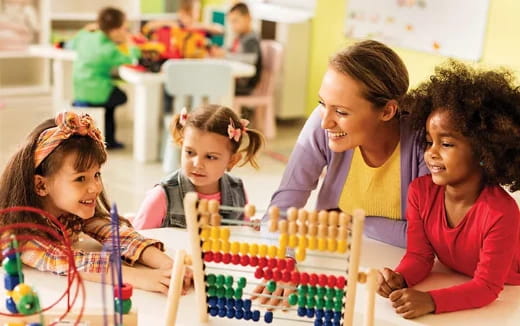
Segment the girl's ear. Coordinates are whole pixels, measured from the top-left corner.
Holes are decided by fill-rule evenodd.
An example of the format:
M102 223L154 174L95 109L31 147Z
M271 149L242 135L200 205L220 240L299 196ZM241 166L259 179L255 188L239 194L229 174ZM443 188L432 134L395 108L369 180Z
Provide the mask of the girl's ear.
M242 158L242 153L236 153L232 155L229 162L227 166L227 170L230 171Z
M39 175L34 175L34 183L35 191L38 196L44 197L48 195L47 179L43 176Z
M385 121L389 121L395 117L398 113L398 104L396 100L389 100L386 104L381 113L381 120L387 122Z

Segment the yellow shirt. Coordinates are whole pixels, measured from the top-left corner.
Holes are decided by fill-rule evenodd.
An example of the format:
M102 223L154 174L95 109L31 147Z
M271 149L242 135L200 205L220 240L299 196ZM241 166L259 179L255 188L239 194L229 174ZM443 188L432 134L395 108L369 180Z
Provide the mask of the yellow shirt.
M338 206L343 211L351 214L354 209L361 208L365 210L367 216L380 216L395 219L401 219L400 156L400 144L398 144L390 157L382 166L375 168L371 167L366 164L358 146L354 151L350 169L343 189L340 197Z

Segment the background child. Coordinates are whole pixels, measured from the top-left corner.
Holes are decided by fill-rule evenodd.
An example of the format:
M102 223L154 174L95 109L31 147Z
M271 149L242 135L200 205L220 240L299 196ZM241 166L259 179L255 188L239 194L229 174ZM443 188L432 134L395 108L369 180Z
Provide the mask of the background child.
M247 5L243 3L237 3L231 7L228 14L228 18L232 31L236 36L231 47L226 53L217 49L213 49L213 55L219 57L224 57L231 60L239 61L250 64L255 65L256 71L254 77L244 78L240 78L236 80L235 94L240 95L249 95L258 83L261 75L262 65L262 57L259 36L252 30L252 19Z
M81 31L66 45L75 50L78 58L74 61L73 74L74 95L75 103L88 106L105 106L105 136L108 149L122 148L123 144L117 141L115 137L116 131L116 125L114 117L114 112L117 106L124 104L127 100L126 94L114 84L113 76L117 74L117 68L123 64L129 64L140 56L140 50L134 46L128 30L125 14L117 8L106 7L99 12L97 22L97 29L91 25ZM117 46L126 42L130 45L128 55L121 52Z
M512 73L500 71L477 71L455 61L436 70L436 74L409 94L402 103L410 109L415 123L425 133L426 143L424 158L431 174L414 180L409 187L407 215L408 225L408 245L406 253L395 271L385 268L380 278L379 293L393 302L396 312L407 318L413 318L432 312L439 313L481 307L495 300L505 284L520 285L520 214L516 202L500 185L508 186L510 191L520 190L520 91L513 83ZM471 277L470 281L456 286L424 292L410 288L425 279L431 271L435 256L447 267Z
M39 125L29 136L27 141L23 146L10 160L0 178L0 209L15 206L23 206L38 207L56 216L65 227L72 242L76 242L81 231L103 244L111 242L111 228L109 216L109 205L103 189L100 168L107 157L101 134L88 115L79 116L73 112L64 112L57 115L56 121L48 120ZM122 259L130 265L139 262L152 268L145 269L123 266L123 275L126 281L141 289L166 293L168 289L172 259L162 252L162 243L155 240L147 239L136 232L123 219L120 229ZM68 262L62 246L48 234L38 234L52 241L53 245L35 239L21 243L22 250L21 259L23 263L37 269L63 275L68 273ZM109 257L107 253L86 251L74 249L75 263L85 280L101 281L102 273L108 273ZM52 226L49 220L37 214L22 212L2 215L0 219L0 227L22 222L28 222ZM191 272L188 272L185 281L185 292L190 284ZM27 230L24 232L34 234L39 231Z
M244 206L247 202L246 194L241 180L226 173L242 160L242 165L249 163L254 167L258 167L255 157L265 141L258 131L246 128L249 121L243 119L239 119L235 112L228 108L216 105L206 105L188 114L184 111L180 114L174 115L171 126L172 135L177 144L182 145L181 168L167 177L158 185L148 192L133 223L137 229L141 229L161 227L186 227L184 213L183 200L186 193L192 191L198 192L200 198L219 200L220 204L238 207ZM222 214L224 218L239 219L242 214L235 212L227 212ZM246 134L248 139L247 147L242 148Z

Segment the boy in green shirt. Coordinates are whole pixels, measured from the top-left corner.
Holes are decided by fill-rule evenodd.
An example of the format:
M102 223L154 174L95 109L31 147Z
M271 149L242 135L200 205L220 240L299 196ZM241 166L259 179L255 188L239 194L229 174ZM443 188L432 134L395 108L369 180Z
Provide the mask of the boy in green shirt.
M98 15L97 24L93 26L91 25L78 33L70 42L68 46L77 52L77 58L74 62L73 73L74 103L78 106L100 106L105 107L105 139L108 149L122 148L123 144L115 140L115 129L114 112L117 106L124 104L127 100L126 94L114 84L113 76L117 74L117 69L120 65L131 63L139 57L140 51L132 42L128 29L125 14L117 8L108 7L101 10ZM129 43L129 53L125 54L118 49L118 44Z

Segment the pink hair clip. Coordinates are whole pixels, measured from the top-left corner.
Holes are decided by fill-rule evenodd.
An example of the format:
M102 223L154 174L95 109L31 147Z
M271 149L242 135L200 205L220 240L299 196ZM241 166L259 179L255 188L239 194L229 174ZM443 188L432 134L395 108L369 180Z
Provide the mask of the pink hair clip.
M247 132L247 127L249 123L249 121L245 119L240 119L240 121L241 127L236 128L235 126L232 118L230 118L230 123L228 126L228 134L230 139L234 139L237 143L239 141L241 136Z
M184 127L188 118L188 113L186 107L183 107L180 113L180 116L179 123Z

